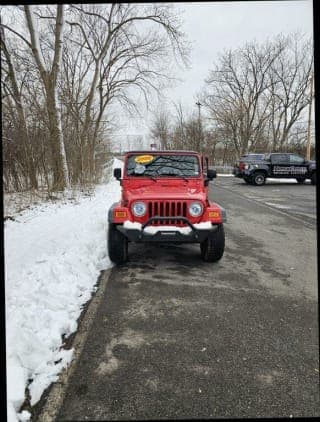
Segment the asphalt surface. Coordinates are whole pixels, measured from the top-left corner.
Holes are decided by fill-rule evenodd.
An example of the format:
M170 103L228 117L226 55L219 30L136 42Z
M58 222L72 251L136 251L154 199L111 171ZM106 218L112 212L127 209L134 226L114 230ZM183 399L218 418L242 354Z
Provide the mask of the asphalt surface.
M98 306L74 370L67 383L62 404L57 412L56 421L174 419L182 418L293 417L319 416L319 357L315 186L307 185L269 183L262 187L249 186L232 177L218 177L210 186L210 198L226 208L228 221L225 225L226 239L225 253L220 262L212 264L201 262L199 245L141 245L133 244L129 246L130 260L127 264L113 268Z

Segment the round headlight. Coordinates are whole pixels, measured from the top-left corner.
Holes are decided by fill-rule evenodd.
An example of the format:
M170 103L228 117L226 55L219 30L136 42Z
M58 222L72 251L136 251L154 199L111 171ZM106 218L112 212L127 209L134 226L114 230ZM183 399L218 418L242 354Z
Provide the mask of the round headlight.
M136 217L141 217L145 215L146 211L146 207L145 203L141 202L136 202L132 204L131 209L133 213Z
M189 208L189 212L192 217L196 217L201 215L203 211L203 208L201 203L197 202L194 202L190 204Z

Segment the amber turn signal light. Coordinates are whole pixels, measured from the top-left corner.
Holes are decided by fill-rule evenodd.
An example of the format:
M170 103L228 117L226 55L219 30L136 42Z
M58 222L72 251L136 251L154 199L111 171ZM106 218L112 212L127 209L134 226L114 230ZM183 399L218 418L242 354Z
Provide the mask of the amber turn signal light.
M127 215L126 211L116 211L115 213L115 217L121 218L125 218Z
M209 218L216 218L220 217L220 212L218 211L209 211Z

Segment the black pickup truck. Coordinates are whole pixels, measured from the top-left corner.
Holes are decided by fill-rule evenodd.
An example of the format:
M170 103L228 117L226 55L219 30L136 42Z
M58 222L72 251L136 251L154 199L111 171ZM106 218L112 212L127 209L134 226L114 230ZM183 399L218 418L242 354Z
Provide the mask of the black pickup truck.
M267 178L292 178L296 179L298 183L303 183L307 179L311 179L311 184L316 185L316 165L315 161L306 160L298 155L291 153L269 153L264 155L262 160L251 161L246 163L243 167L235 176L243 179L247 183L248 183L260 186L265 184Z
M262 153L251 153L240 156L239 160L234 164L233 173L236 177L243 177L243 172L245 168L245 165L249 163L262 160L264 158L264 154Z

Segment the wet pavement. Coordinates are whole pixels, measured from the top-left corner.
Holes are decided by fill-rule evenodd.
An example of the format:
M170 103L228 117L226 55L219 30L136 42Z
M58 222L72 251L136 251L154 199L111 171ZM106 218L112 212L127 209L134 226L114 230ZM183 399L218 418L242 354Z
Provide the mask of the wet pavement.
M239 179L218 177L211 185L209 197L226 208L228 221L225 225L226 247L224 257L217 263L202 263L199 245L143 245L131 244L129 248L130 260L127 264L113 268L110 274L106 273L97 309L84 338L83 348L64 387L62 401L55 410L55 421L102 420L139 420L193 418L279 417L303 417L319 415L319 365L315 197L315 187L310 185L267 185L263 187L247 186ZM309 219L304 219L293 209L278 208L270 204L287 203L286 198L309 214Z

